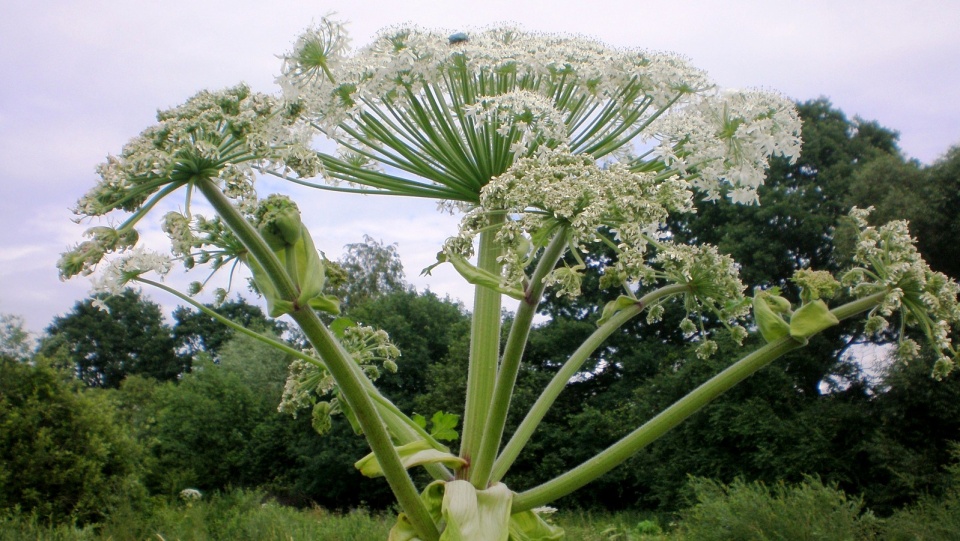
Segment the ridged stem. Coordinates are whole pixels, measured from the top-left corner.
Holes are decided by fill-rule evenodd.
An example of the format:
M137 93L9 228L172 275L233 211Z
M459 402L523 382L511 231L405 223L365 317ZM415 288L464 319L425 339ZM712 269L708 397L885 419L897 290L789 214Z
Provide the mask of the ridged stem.
M480 448L471 465L470 477L475 486L487 486L496 455L501 443L507 416L523 354L534 318L545 288L544 279L554 268L564 252L568 241L567 232L564 228L553 238L544 251L537 266L530 278L524 299L519 303L503 353L499 369Z
M498 367L501 320L501 293L478 284L475 288L475 297L471 331L468 375L463 430L460 457L467 461L468 466L459 472L458 477L462 479L471 479L470 466L480 447L496 381ZM496 275L500 275L501 265L498 259L501 250L496 240L496 227L491 227L480 234L477 268ZM497 226L505 217L496 214L491 217L492 226ZM477 488L482 490L487 487L474 483Z

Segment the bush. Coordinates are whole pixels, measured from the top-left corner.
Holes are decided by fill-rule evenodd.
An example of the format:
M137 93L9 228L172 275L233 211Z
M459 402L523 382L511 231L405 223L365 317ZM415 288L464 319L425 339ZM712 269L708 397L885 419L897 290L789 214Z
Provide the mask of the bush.
M116 422L115 407L107 393L93 390L80 390L74 382L41 360L31 364L3 357L0 361L0 512L13 512L51 523L86 523L98 520L123 503L145 498L145 491L139 481L141 451L124 424Z
M947 467L944 483L949 485L946 495L940 500L928 495L924 497L916 504L895 512L886 522L882 539L889 541L960 540L960 445L953 444L952 451L953 463Z
M268 501L262 492L239 489L205 496L198 500L176 500L171 503L156 505L151 513L145 516L134 512L116 514L102 525L99 538L116 540L157 539L188 541L242 540L285 541L292 539L335 539L339 541L367 541L375 539L385 539L392 524L392 517L387 518L360 511L341 514L334 514L318 508L304 512Z
M797 485L789 486L782 483L770 488L761 483L748 483L739 479L727 486L708 479L692 478L690 484L698 503L681 513L682 521L679 531L687 539L706 541L737 540L812 540L847 541L875 539L880 522L869 511L864 512L861 498L851 498L834 486L826 486L818 479L810 478Z
M960 495L954 494L941 501L937 501L931 498L922 499L918 504L896 512L885 521L884 535L880 538L886 541L913 541L956 540L960 539Z

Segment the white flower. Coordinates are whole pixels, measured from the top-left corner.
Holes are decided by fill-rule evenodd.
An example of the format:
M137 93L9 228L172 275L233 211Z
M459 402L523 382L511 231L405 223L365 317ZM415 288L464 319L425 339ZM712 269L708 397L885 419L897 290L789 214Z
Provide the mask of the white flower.
M169 271L172 263L168 256L147 250L141 247L137 247L110 262L99 277L93 278L93 294L105 293L111 295L120 294L130 281L149 272L155 272L162 277Z
M202 494L199 490L192 488L186 488L181 491L179 495L182 500L189 501L194 501L202 499Z

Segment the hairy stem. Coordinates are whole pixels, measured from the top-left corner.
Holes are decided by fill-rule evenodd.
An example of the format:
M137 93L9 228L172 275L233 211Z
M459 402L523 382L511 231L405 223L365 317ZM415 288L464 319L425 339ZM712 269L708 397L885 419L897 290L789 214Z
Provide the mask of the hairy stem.
M569 358L552 379L516 430L495 463L491 480L495 482L502 479L521 452L552 405L568 383L591 355L600 347L611 334L638 315L651 304L666 297L682 293L687 290L687 285L677 284L660 288L644 296L633 305L617 313L594 331Z
M501 292L478 285L475 288L475 297L471 331L469 364L463 430L460 457L467 461L468 466L458 474L458 478L469 479L472 460L478 452L493 394L497 375L501 321ZM498 260L500 250L495 238L496 228L492 227L480 234L478 261L477 267L496 275L500 274L501 266ZM501 215L495 214L491 216L492 225L498 225L505 218ZM487 487L474 483L477 488L482 490Z
M497 376L494 392L479 452L471 463L471 479L475 486L486 486L490 480L490 475L502 438L508 412L522 358L536 311L542 297L545 286L544 279L553 269L564 253L567 243L567 230L562 228L551 241L542 254L539 262L530 279L524 299L520 301L504 350Z

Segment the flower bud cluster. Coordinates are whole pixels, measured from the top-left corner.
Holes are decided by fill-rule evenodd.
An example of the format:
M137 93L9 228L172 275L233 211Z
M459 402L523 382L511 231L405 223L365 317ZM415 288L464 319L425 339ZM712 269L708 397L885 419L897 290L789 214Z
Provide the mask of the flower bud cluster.
M555 234L563 230L572 245L584 252L600 240L600 228L616 229L621 243L639 246L647 244L643 232L657 229L672 211L690 211L692 195L685 183L677 179L659 180L654 175L634 173L618 163L602 169L589 155L573 154L566 146L556 149L544 149L536 158L522 158L504 174L490 181L482 190L480 204L463 217L459 236L446 242L446 251L469 257L473 239L488 226L490 215L505 214L509 217L497 233L497 240L505 247L501 261L504 266L505 282L513 286L521 283L531 255ZM545 280L558 287L558 294L577 296L584 266L558 268Z
M917 251L905 221L894 221L879 227L869 226L867 220L871 209L854 208L849 215L860 230L854 255L855 268L849 271L842 277L841 282L853 296L861 297L885 291L884 301L870 314L868 325L871 330L879 331L887 328L887 318L898 312L901 316L901 352L907 360L917 354L916 344L902 335L908 327L917 327L940 353L933 372L936 377L943 377L953 369L958 353L952 342L951 335L960 323L960 286L948 276L930 269Z
M330 416L348 411L348 406L340 397L339 389L333 377L319 362L309 362L303 359L296 359L290 364L287 378L278 411L296 416L301 409L312 408L313 427L323 435L330 427ZM391 373L396 373L398 368L396 361L400 355L399 349L393 344L385 331L362 325L358 325L341 318L333 326L343 346L363 371L366 376L375 381L381 374L380 367ZM314 351L310 350L306 353L312 357L317 358ZM338 325L339 321L347 326Z
M79 200L74 213L86 216L101 216L115 209L130 211L138 209L150 196L168 184L186 184L196 179L203 178L217 181L228 196L238 200L254 199L252 165L283 168L285 157L293 157L301 174L316 174L319 163L309 147L309 135L284 115L276 100L266 95L252 92L243 85L217 92L202 91L180 106L157 113L158 123L147 129L127 144L119 156L110 156L98 169L101 182Z
M62 254L58 262L61 281L77 275L90 275L107 253L129 250L137 243L139 236L134 228L117 229L99 226L88 229L84 234L91 239L83 242L72 249Z

